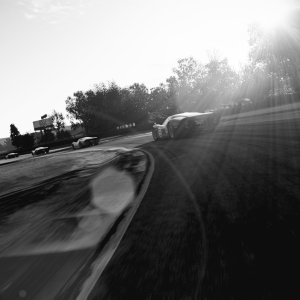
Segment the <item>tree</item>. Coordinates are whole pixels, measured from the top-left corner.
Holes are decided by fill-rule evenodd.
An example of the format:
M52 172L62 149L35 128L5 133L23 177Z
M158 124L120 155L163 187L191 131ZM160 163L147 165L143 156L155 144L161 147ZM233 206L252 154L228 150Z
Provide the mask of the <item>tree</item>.
M138 125L147 122L148 117L147 116L148 112L149 96L147 87L143 84L135 83L134 84L130 86L127 90L128 90L128 96L125 103L124 102L126 124L134 122L134 123Z
M46 143L51 142L55 140L55 136L53 132L50 131L52 130L45 130L41 137L39 139L39 143Z
M13 147L14 145L17 149L21 148L22 143L21 138L20 132L19 131L15 125L13 124L11 124L10 127L10 137Z
M200 100L201 96L201 84L206 74L205 66L199 62L192 57L181 59L179 58L177 68L173 68L174 75L167 79L167 84L168 82L171 88L172 85L173 93L173 97L175 97L178 107L180 111L185 111L196 110Z
M57 132L56 137L58 140L67 139L71 138L71 134L70 133L68 130L65 130L61 129L61 130Z
M131 123L140 124L147 121L147 117L149 97L148 90L145 85L136 83L127 88L120 88L114 81L107 84L101 83L95 86L94 90L82 91L75 93L73 98L69 97L66 101L68 116L71 120L72 128L79 126L81 126L85 128L87 134L90 134L114 129L118 126Z
M249 44L251 48L249 55L250 60L255 64L258 63L263 64L267 72L271 82L271 92L274 94L284 88L288 85L296 91L300 90L300 38L300 10L298 1L290 1L297 4L297 6L291 9L284 25L274 27L270 29L263 28L260 24L254 23L249 27Z
M215 53L209 56L209 62L205 65L206 73L205 77L203 78L202 89L202 105L203 109L213 108L232 97L239 86L240 82L240 77L237 72L232 69L229 64L227 58L222 59Z
M55 110L54 109L50 117L53 119L53 124L56 131L56 132L60 132L61 130L65 128L65 123L64 121L65 119L62 113L58 112Z
M173 97L171 85L163 84L161 83L158 87L152 88L149 96L148 113L151 113L151 115L164 116L162 117L177 113L177 106L175 97Z
M213 108L220 104L220 102L229 97L237 88L240 81L239 76L229 65L227 59L220 59L216 53L209 56L209 62L204 65L196 61L194 58L190 57L179 60L177 68L172 69L175 76L171 76L167 81L169 87L170 99L176 98L177 105L180 111L204 111L209 108Z
M21 144L23 149L31 149L34 144L34 135L33 133L29 134L31 133L27 133L21 136Z
M123 93L121 88L114 82L110 82L107 84L101 83L95 87L95 92L90 91L90 102L92 106L95 118L93 126L95 131L105 131L113 129L117 126L122 125L124 120L123 99Z
M79 91L73 94L73 98L69 97L67 98L66 103L66 109L68 113L68 115L67 115L71 122L72 129L76 129L79 125L85 129L87 135L89 135L90 130L92 126L92 124L95 118L93 111L89 102L88 94L85 93L81 91Z
M252 102L258 102L266 97L269 93L272 87L272 80L270 75L267 70L265 65L262 63L255 63L251 61L241 66L240 77L241 82L238 88L234 98L239 99L250 98Z

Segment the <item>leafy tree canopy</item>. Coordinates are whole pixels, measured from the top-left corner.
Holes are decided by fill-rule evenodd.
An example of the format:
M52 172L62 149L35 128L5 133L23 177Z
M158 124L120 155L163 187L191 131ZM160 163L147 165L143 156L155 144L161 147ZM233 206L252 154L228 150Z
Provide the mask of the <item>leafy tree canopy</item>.
M13 124L11 124L10 127L10 138L13 146L14 146L19 149L21 146L21 136L19 131L17 127Z
M53 124L56 131L58 132L65 128L65 121L64 121L65 119L62 113L58 112L55 110L53 110L50 116L53 120Z

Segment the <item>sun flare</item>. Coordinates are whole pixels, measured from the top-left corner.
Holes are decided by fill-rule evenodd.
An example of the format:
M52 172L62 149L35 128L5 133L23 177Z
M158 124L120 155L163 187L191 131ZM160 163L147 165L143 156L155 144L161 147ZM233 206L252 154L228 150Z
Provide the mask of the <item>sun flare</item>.
M253 21L259 24L263 29L268 30L272 30L285 25L285 24L288 19L289 14L291 10L291 1L275 1L265 0L257 4L257 9L255 14L253 17Z

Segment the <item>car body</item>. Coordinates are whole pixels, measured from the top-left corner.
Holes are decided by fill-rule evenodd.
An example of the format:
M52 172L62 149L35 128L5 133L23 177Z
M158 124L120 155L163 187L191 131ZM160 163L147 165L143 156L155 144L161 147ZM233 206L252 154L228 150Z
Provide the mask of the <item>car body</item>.
M35 155L44 154L48 154L49 152L49 147L39 147L34 150L32 150L32 154L33 156Z
M96 137L84 137L77 140L77 141L72 143L72 147L74 150L80 148L86 147L94 145L98 145L98 138Z
M212 112L203 113L193 112L186 112L170 116L164 121L162 125L156 124L153 127L152 131L152 135L155 141L162 139L175 139L192 135L206 132L213 131L219 123L220 119L220 114Z
M9 159L18 157L20 155L17 153L10 153L6 155L5 158L5 159Z

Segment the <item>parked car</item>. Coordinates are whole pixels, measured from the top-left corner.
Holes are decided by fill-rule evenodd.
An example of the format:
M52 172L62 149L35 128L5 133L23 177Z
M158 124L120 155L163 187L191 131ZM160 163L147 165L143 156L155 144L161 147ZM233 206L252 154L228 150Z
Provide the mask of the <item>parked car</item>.
M49 152L49 147L39 147L34 150L32 150L32 154L33 156L35 155L44 154L48 154Z
M17 153L10 153L6 155L5 158L5 159L9 159L18 157L20 155Z
M155 141L162 139L175 139L187 136L194 134L199 134L203 132L213 131L219 123L220 119L220 114L212 112L203 113L193 112L187 112L183 113L170 116L164 121L162 125L156 124L153 126L152 135Z
M73 150L80 148L96 145L98 145L98 138L96 137L84 137L77 140L77 141L72 143L72 146Z

